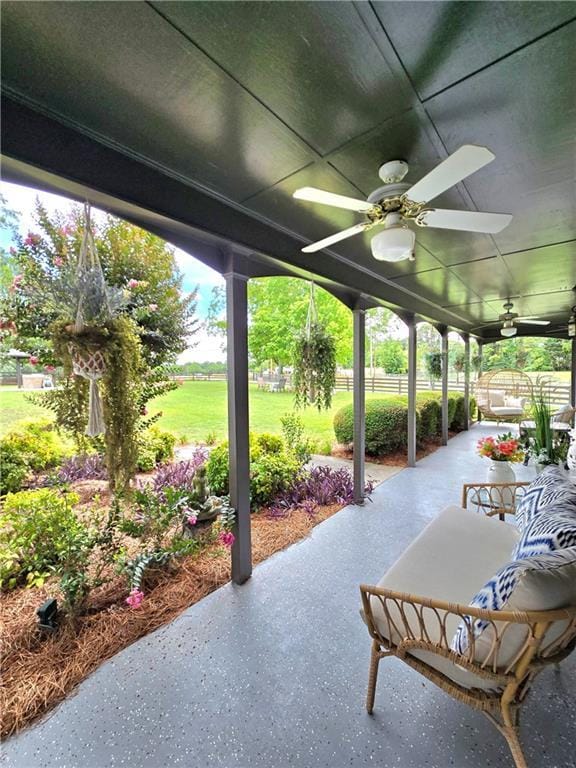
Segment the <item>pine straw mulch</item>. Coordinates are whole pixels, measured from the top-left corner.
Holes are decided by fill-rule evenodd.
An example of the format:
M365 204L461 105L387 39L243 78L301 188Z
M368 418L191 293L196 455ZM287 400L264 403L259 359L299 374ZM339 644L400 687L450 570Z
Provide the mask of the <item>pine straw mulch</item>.
M377 456L365 455L365 462L387 466L402 467L407 467L407 456L405 451L398 451L381 456ZM416 459L419 460L433 453L441 447L441 441L438 439L432 439L425 442L423 446L417 449ZM332 456L340 458L353 459L353 451L345 445L336 445L332 451ZM450 432L448 437L453 437L457 432Z
M38 631L35 611L42 602L54 594L54 586L45 585L42 589L21 589L3 596L0 603L2 611L2 718L0 736L5 737L16 732L53 708L104 661L143 636L176 618L181 612L230 580L230 557L228 551L217 545L212 545L199 554L181 559L171 571L156 573L156 585L146 592L146 597L140 609L132 610L125 605L126 581L120 577L91 594L86 614L77 620L76 626L66 623L54 635L44 636ZM252 515L253 561L258 563L308 535L312 528L341 509L343 505L321 506L313 517L300 510L285 518L271 519L260 513Z

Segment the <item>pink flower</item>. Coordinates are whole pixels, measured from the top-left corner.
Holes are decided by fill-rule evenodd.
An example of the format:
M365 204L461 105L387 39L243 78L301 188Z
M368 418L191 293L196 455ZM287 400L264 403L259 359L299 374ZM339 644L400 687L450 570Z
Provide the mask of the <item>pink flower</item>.
M29 232L27 236L24 241L24 245L32 247L37 246L41 242L41 238L39 235Z
M66 225L60 229L60 234L62 237L66 237L70 235L72 231L70 227Z
M219 542L230 549L234 545L235 537L233 533L229 531L221 531L219 535Z
M137 288L140 284L138 280L134 279L130 279L127 284L127 287L132 290L133 289Z
M18 274L13 277L12 286L11 284L10 291L13 292L18 289L21 285L23 281L24 277L22 274Z
M56 256L54 259L54 265L57 267L62 267L64 263L64 261L61 256Z
M158 308L158 305L154 303L148 305L148 310L151 312L156 312Z
M140 607L142 603L144 598L144 594L140 589L135 588L130 591L129 597L128 595L125 602L133 609L136 609Z
M44 368L47 373L52 373L55 371L55 367L52 365L46 365Z
M9 249L9 254L13 256L17 254L17 250L12 245Z
M140 415L145 416L149 413L148 412L147 408L143 406L140 410Z
M192 526L196 525L197 521L197 516L193 514L187 517L187 523L191 526Z
M29 359L28 360L29 364L34 366L39 364L39 359L38 357L34 355L30 355Z

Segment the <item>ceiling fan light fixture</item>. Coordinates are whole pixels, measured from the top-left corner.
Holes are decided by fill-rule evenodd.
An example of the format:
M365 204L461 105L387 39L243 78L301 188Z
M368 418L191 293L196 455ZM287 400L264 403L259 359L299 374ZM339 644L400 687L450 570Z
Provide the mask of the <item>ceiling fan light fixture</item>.
M371 247L372 253L375 259L381 261L395 262L407 259L414 260L415 256L414 253L416 237L414 232L410 229L402 224L402 219L400 215L396 214L389 214L386 218L384 225L385 229L373 237L371 241Z
M515 336L517 333L517 329L514 325L512 321L505 321L500 331L501 336L509 338Z

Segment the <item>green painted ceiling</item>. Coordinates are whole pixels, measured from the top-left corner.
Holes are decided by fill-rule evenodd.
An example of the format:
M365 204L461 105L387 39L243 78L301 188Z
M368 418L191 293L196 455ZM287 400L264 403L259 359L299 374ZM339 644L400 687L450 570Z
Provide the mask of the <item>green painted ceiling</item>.
M282 266L321 276L343 295L360 293L458 329L489 337L496 331L476 327L495 319L509 296L521 314L536 314L552 321L553 333L566 324L576 282L576 6L570 2L164 2L3 2L2 19L3 152L5 177L85 197L153 229L221 269L227 265L207 247L227 240L239 246L248 271L272 273ZM300 254L301 246L357 222L353 213L295 201L291 196L296 187L310 185L353 196L366 196L380 184L376 171L382 162L400 157L411 163L407 181L415 181L464 143L487 145L497 160L436 200L438 206L514 213L513 223L497 236L419 229L416 261L386 265L371 258L368 235L348 240L318 254Z

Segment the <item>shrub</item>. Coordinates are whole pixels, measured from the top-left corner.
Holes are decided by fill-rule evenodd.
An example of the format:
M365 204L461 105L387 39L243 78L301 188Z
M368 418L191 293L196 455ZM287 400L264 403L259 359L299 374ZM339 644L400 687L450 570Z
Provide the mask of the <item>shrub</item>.
M366 402L366 453L370 455L383 455L407 449L407 397L399 395L383 399L371 399ZM436 438L441 432L441 392L419 392L416 399L417 441L421 447L427 440ZM353 442L353 405L350 404L339 410L334 416L334 429L338 443L349 444ZM465 424L464 399L461 393L449 392L448 409L449 427L454 430L462 430ZM471 397L470 412L475 408L475 401Z
M78 520L72 506L79 501L75 493L63 493L49 489L8 493L5 500L3 512L0 516L0 583L3 588L11 589L22 584L29 586L41 586L50 574L58 571L59 565L66 561L71 547L80 539L84 539L88 533L86 526Z
M282 433L286 444L302 465L307 464L311 457L311 442L304 434L304 427L301 419L297 414L291 413L286 413L281 417Z
M291 451L287 449L281 437L265 433L250 435L250 478L251 502L256 508L270 503L277 494L288 487L298 473L302 465ZM229 494L228 443L224 442L212 450L206 466L208 484L212 493L220 496Z
M51 422L45 420L41 421L24 423L18 428L8 433L0 442L0 453L2 457L0 488L0 493L13 492L19 491L29 475L33 472L43 471L58 466L72 451L71 446L62 440Z
M173 458L176 441L176 437L171 433L160 429L156 426L152 426L138 434L138 452L137 467L138 471L144 472L153 470L157 465Z

